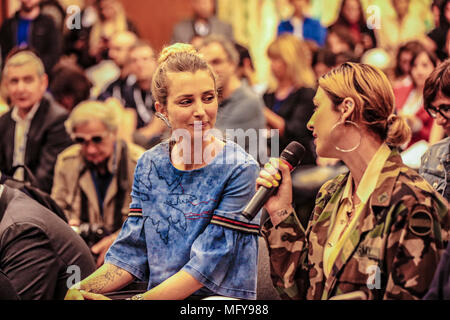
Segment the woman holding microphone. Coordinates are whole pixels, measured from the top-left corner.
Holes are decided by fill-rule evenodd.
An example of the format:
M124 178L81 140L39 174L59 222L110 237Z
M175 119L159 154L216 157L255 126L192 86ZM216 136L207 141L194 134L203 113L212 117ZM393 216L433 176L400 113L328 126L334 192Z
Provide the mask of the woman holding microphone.
M325 183L317 195L315 207L306 230L301 225L292 207L292 184L288 166L278 159L272 159L259 174L257 185L266 187L279 186L278 192L264 205L270 216L264 223L262 232L268 244L273 282L285 299L420 299L427 291L442 251L446 245L450 228L448 207L446 201L414 171L404 165L396 148L406 142L411 136L410 130L404 120L394 114L394 97L389 81L379 69L363 64L345 63L320 78L317 92L314 98L315 111L307 126L313 133L317 154L321 157L341 159L347 166L350 172Z

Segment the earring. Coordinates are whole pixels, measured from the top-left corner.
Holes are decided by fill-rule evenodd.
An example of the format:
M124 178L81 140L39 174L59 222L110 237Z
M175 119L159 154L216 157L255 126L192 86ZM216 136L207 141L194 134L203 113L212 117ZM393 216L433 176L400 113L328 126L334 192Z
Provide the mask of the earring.
M170 128L171 128L170 122L169 121L162 113L158 112L156 112L155 115L157 117L163 121L169 129Z
M335 130L341 125L345 126L348 125L354 126L357 130L359 135L359 140L357 145L356 146L349 149L345 149L338 147L340 146L335 145L336 150L341 151L339 152L349 153L357 149L361 144L362 137L361 132L361 130L358 124L352 121L347 120L343 122L339 122L334 125L331 130L330 135L332 138L333 134L334 130ZM348 129L344 128L344 131L348 131Z

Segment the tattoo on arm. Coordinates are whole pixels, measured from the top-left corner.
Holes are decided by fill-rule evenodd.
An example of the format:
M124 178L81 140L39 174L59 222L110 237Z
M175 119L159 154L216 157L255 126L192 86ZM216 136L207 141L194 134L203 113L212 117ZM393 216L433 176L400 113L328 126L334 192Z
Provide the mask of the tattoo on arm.
M283 209L278 211L277 210L276 215L281 218L285 216L290 214L291 212L291 210L290 210Z
M91 279L81 286L83 290L95 293L104 293L104 289L108 286L114 284L115 281L123 276L127 272L120 268L113 265L110 265L107 270L103 273Z
M293 208L288 208L286 209L281 209L271 214L271 216L272 224L275 226L279 224L282 221L289 215L293 212Z

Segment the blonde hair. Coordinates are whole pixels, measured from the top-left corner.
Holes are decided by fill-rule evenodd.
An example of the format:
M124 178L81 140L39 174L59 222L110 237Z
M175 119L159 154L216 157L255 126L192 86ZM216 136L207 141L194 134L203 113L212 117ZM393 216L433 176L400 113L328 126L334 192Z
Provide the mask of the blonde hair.
M87 123L93 120L98 120L102 122L106 127L109 132L116 132L118 128L118 124L117 115L106 103L98 101L84 101L79 104L73 109L65 123L65 128L69 135L73 134L77 126Z
M24 50L17 53L11 56L6 60L3 72L3 75L7 76L8 68L11 67L15 67L22 66L27 64L31 64L34 66L39 77L43 76L45 73L45 68L43 63L41 59L34 53L32 51Z
M216 77L213 70L209 65L198 53L193 46L188 44L177 43L163 49L158 60L158 66L153 76L151 89L153 97L164 107L167 105L167 98L169 94L169 84L168 73L188 72L195 73L196 71L203 70L209 72L214 82L214 88L217 95Z
M283 34L275 39L268 47L267 52L270 59L280 58L286 65L287 72L289 77L297 87L307 87L314 88L316 84L316 77L311 67L312 59L312 55L308 45L291 34Z
M113 21L103 21L102 19L98 19L98 20L92 27L89 38L89 48L96 48L101 41L103 37L110 39L114 35L120 32L128 30L128 24L126 15L123 6L120 1L114 0L109 0L114 8L116 13L116 15ZM97 1L97 5L98 3L101 1Z
M402 145L410 139L411 135L411 131L405 120L401 117L394 114L395 108L393 90L387 77L379 68L365 64L347 62L329 72L319 79L319 85L326 93L333 103L336 108L348 97L352 98L355 102L355 107L354 111L348 120L362 124L378 136L389 145L394 147Z

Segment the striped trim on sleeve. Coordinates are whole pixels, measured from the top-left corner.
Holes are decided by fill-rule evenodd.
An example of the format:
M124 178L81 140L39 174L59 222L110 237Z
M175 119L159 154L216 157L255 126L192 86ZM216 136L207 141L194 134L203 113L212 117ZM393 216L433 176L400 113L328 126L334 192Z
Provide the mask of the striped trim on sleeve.
M142 217L142 209L140 208L130 208L129 212L128 217Z
M243 232L257 235L259 234L260 226L256 224L252 224L246 223L240 221L227 218L217 215L213 215L211 222L213 224L219 225L227 228Z

